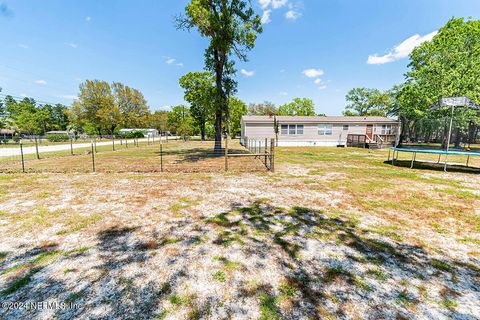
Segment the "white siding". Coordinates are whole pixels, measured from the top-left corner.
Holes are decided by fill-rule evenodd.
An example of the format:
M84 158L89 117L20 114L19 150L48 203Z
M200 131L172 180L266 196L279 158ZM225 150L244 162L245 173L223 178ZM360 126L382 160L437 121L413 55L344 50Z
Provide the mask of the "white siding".
M340 123L332 124L332 135L319 135L318 130L319 123L302 123L298 122L292 123L282 123L281 121L279 130L278 141L278 146L329 146L346 145L348 134L360 134L364 135L366 133L367 123ZM244 137L261 140L267 138L275 138L274 128L272 123L250 123L246 122L242 124L242 142ZM292 135L288 134L281 134L281 124L304 124L304 133ZM381 134L382 124L373 124L373 134ZM344 125L348 125L348 130L343 129Z

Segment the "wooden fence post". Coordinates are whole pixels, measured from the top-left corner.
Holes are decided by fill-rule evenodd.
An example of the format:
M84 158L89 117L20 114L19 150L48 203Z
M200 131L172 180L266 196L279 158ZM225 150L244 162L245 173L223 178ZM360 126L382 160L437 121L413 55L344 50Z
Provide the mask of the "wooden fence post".
M73 156L74 155L73 148L73 139L74 138L70 137L70 147L71 155Z
M36 152L36 156L37 160L40 159L38 147L38 143L37 136L35 136L35 142Z
M228 134L226 134L225 139L225 171L228 171Z
M94 143L92 140L91 144L91 148L92 160L92 166L93 172L96 172L95 165L95 156Z
M115 151L115 138L112 134L112 150Z
M23 149L23 145L21 141L20 144L21 158L22 168L22 172L25 173L24 157Z

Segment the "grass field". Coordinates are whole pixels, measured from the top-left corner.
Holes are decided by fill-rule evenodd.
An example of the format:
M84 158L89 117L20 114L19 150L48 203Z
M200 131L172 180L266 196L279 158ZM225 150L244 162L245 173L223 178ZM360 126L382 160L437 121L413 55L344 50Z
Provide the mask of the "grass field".
M208 318L261 319L413 319L479 319L480 313L480 172L457 169L447 173L434 166L419 165L413 170L407 168L411 155L405 155L396 167L386 162L388 151L328 148L276 148L276 173L267 172L258 159L232 160L232 172L223 172L223 158L210 155L210 146L176 142L166 147L166 172L142 172L142 168L158 167L158 156L152 146L98 154L99 173L88 173L87 155L72 157L50 157L35 164L36 168L49 172L25 174L15 173L0 175L0 300L4 302L51 301L73 303L77 308L34 311L0 309L0 318L69 318L194 319ZM71 161L82 158L87 162L84 174ZM437 161L435 156L422 155L417 160ZM480 167L480 159L473 159L471 166ZM465 159L452 157L451 161L463 163Z

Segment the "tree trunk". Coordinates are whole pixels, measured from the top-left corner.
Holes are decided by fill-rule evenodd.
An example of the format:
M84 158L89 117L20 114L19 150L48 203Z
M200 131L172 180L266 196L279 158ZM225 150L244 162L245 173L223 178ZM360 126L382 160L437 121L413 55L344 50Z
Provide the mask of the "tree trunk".
M202 118L202 120L200 124L200 130L201 136L201 140L204 141L206 140L206 126L205 121L206 123L205 119Z
M458 127L456 131L455 142L455 148L460 148L463 134L462 133Z
M216 112L215 119L215 126L214 124L215 130L215 139L214 152L220 152L222 149L221 143L222 139L222 112L218 107Z

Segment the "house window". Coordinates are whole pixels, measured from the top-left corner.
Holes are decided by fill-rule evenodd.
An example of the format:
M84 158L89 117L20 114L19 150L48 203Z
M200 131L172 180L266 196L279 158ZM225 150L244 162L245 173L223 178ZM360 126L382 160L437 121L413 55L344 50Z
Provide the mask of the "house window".
M281 134L284 135L303 135L304 133L304 125L288 124L282 124L281 127Z
M343 125L343 129L344 131L348 131L349 129L349 125Z
M382 129L381 134L384 135L391 135L392 133L392 126L390 125L382 125Z
M332 129L333 125L331 124L319 124L318 127L318 135L332 135Z

